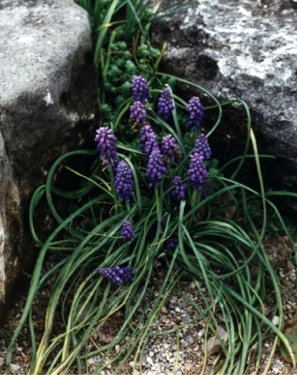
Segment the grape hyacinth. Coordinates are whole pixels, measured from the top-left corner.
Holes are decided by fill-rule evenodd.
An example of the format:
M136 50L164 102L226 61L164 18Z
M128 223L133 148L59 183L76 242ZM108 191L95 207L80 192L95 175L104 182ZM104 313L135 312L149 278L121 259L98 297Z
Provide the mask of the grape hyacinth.
M149 157L149 158L147 166L146 174L149 181L149 186L152 187L157 187L162 179L165 175L167 171L164 165L160 150L158 148L154 148Z
M115 184L115 189L121 200L129 204L131 200L131 199L134 195L134 184L132 170L124 160L121 160L117 165L116 169L114 186Z
M158 144L156 135L151 126L152 125L146 124L141 128L140 133L140 145L143 152L144 152L148 158L154 148L158 148Z
M212 151L209 145L207 137L202 133L197 139L196 142L195 147L195 151L201 154L204 158L204 160L209 160L212 154Z
M130 110L130 120L134 120L138 123L144 122L146 119L147 115L146 111L145 106L142 102L138 101L136 101L131 105Z
M103 276L103 277L116 284L119 285L125 282L130 282L134 280L135 276L135 271L130 267L122 267L116 266L118 267L100 268L99 269L99 274Z
M111 129L110 129L106 127L100 127L100 128L96 130L95 142L97 143L97 149L99 152L100 157L101 157L105 164L109 166L111 165L115 165L118 161L118 157L115 144L116 138Z
M141 76L134 76L131 83L131 87L132 95L135 101L145 102L143 101L148 100L149 100L150 96L150 93L148 88L148 84L146 80L146 79Z
M185 199L186 193L186 188L184 183L183 182L181 177L179 176L175 176L172 181L172 183L174 187L171 193L171 195L173 199L176 206L178 206L181 201Z
M204 107L201 102L199 97L193 96L189 101L187 106L188 118L188 125L190 129L192 129L196 130L199 128L204 117Z
M174 103L173 99L171 95L171 92L168 85L166 85L164 89L162 91L158 99L157 107L157 111L158 115L166 120L168 120L170 117L174 108Z
M208 172L206 168L203 156L197 152L194 152L190 157L190 165L188 171L188 176L192 185L195 189L199 190L205 180L206 176L207 176Z
M180 148L177 143L177 142L174 137L170 134L163 137L161 143L161 152L165 159L170 160L174 160L176 156L177 159L181 157L181 152Z
M120 232L120 236L125 240L132 241L135 237L135 233L132 224L130 220L125 220L121 228Z

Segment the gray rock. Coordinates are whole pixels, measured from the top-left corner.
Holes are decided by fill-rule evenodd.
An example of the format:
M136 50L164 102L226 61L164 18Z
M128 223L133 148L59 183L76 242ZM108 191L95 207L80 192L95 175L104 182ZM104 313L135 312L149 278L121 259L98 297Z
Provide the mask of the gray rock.
M27 243L28 231L26 226L28 201L35 187L43 181L49 167L57 156L88 141L93 135L90 129L93 124L95 97L96 99L95 78L91 57L92 51L89 20L86 12L71 0L1 0L0 6L0 158L0 305L7 301L8 292L27 259L32 257Z
M297 191L297 28L297 12L290 0L265 0L260 7L259 1L241 0L199 0L196 5L189 6L185 13L178 12L174 15L161 20L155 25L153 39L156 44L168 43L168 51L163 68L168 72L176 74L205 87L220 99L243 98L252 109L253 123L262 152L268 152L277 156L278 160L264 164L264 169L272 185L293 191ZM222 125L210 140L217 156L228 158L241 153L243 149L243 140L246 134L244 113L238 106L226 111ZM173 3L175 1L169 0L166 5Z

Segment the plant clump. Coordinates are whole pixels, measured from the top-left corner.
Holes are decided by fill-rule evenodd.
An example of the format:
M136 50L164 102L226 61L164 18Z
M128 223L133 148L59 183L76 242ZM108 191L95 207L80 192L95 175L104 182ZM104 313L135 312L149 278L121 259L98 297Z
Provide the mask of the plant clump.
M94 28L95 49L94 61L98 74L103 119L96 130L94 149L73 151L58 158L49 171L45 184L36 189L30 204L29 219L31 233L40 250L31 281L31 285L21 318L12 338L7 353L7 364L9 369L20 333L28 323L32 344L32 359L29 374L88 373L88 361L96 357L95 375L112 365L117 374L133 354L135 365L141 361L141 353L147 339L155 333L151 328L166 300L182 279L190 280L201 299L201 305L187 297L197 316L187 324L194 325L199 319L205 322L205 338L216 335L219 325L228 335L228 348L224 341L218 343L220 353L213 365L213 372L241 374L248 373L250 363L254 362L258 371L263 348L263 339L274 336L274 343L266 367L271 363L278 341L282 343L294 364L294 355L287 339L282 332L284 317L278 278L265 251L265 233L268 219L267 210L268 205L283 224L280 213L265 192L260 159L247 105L239 99L222 104L209 92L197 84L159 71L159 63L165 51L152 48L148 38L152 15L148 2L118 0L97 2L81 0L82 5L89 11ZM246 112L247 138L244 153L222 165L212 157L211 137L221 122L224 107L240 104ZM35 227L40 202L45 202L56 226L44 242L39 238ZM235 179L248 158L253 160L259 183L258 191ZM51 291L42 330L34 323L34 312L40 293L50 287ZM123 319L117 333L107 344L94 342L94 332L102 332L117 319L119 311ZM56 176L61 169L71 172L79 187L69 191L56 187ZM175 88L175 82L195 90L195 96L183 99ZM255 222L250 208L258 205L262 221ZM55 321L60 315L64 332L55 333ZM55 260L50 270L44 270L45 261L49 255ZM268 298L274 301L274 312L269 312L264 308ZM148 310L147 297L153 289L156 297ZM85 171L78 171L71 165L78 161L85 166ZM273 314L279 317L277 324L272 323Z

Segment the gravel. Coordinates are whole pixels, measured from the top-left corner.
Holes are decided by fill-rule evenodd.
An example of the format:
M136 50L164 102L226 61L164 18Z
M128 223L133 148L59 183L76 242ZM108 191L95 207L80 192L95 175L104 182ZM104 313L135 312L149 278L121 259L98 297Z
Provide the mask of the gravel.
M178 291L190 298L198 305L204 306L192 282L183 281L175 288L173 293L165 302L156 321L151 326L150 335L144 345L139 357L139 363L134 364L134 354L129 358L126 364L119 374L152 375L187 375L198 374L202 373L205 345L205 324L203 319L197 319L197 311ZM269 255L281 279L281 287L283 296L286 327L297 323L297 291L295 286L297 282L297 270L291 261L287 260L292 255L290 248L285 246L287 240L283 236L280 240L270 243ZM11 371L12 374L25 374L30 362L30 338L25 331L19 342ZM22 299L12 312L8 323L0 332L0 374L4 373L4 359L8 339L17 323L24 301ZM277 351L268 374L297 374L290 364L282 361ZM115 320L118 323L104 332L94 331L94 338L100 338L101 343L109 343L117 332L121 323L121 314L119 313ZM273 343L269 341L265 343L261 363L264 369ZM91 375L101 357L97 355L88 359L88 369ZM216 357L216 353L209 356L204 373L209 374L213 362ZM113 366L109 366L99 375L114 375ZM152 297L148 310L152 307L154 300L157 296L157 291ZM278 324L279 316L274 315L272 319L274 324ZM115 354L120 351L122 342L115 347ZM131 337L127 336L124 341L129 341Z

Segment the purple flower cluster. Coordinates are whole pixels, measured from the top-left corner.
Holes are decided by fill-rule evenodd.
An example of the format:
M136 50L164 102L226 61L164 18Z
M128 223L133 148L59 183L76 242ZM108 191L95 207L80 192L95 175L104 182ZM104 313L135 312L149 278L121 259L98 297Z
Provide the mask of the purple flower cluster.
M165 87L162 91L158 99L157 107L157 111L158 115L162 117L166 120L168 120L171 115L173 110L174 110L174 103L173 99L171 95L171 92L168 86L166 87L165 85Z
M132 170L124 160L121 160L117 165L116 169L115 180L115 189L119 196L121 200L129 204L131 200L131 199L134 195L134 184Z
M207 160L211 157L212 153L212 151L209 145L207 137L202 133L197 139L196 142L195 147L195 151L202 155L203 156L205 160Z
M146 124L141 128L140 133L140 143L142 151L149 157L154 148L158 148L158 144L156 135L151 126L152 125Z
M195 189L199 190L205 180L206 176L207 176L208 172L206 168L204 159L202 155L196 152L194 152L190 157L190 165L188 171L188 176L192 185Z
M185 199L186 193L186 188L184 183L183 182L181 177L179 176L175 176L172 181L172 183L174 187L171 193L171 195L175 203L175 206L178 206L181 201Z
M146 80L146 79L141 76L134 76L132 80L131 85L132 96L133 96L135 101L137 101L144 102L144 101L149 99L150 97L150 93L148 88L148 84Z
M199 128L204 117L204 107L201 103L200 99L201 98L193 96L189 101L187 106L188 118L188 125L190 129L192 129L196 130Z
M100 127L100 128L96 130L95 142L97 143L97 149L98 151L100 156L106 165L111 166L109 165L114 165L118 162L118 157L115 144L116 138L111 129L110 129L106 127Z
M147 116L145 105L140 101L136 101L131 105L130 110L130 120L134 120L138 123L144 122L146 120Z
M159 149L160 148L154 148L150 154L147 166L146 174L149 181L149 186L152 187L157 187L159 184L161 180L165 175L167 171L164 164L161 153Z
M126 220L123 224L120 231L120 236L125 240L132 241L135 237L135 233L132 224L130 220Z
M125 282L130 282L134 280L135 276L135 271L130 267L111 267L109 268L99 268L99 274L101 275L110 281L118 285L119 285Z
M176 156L177 158L181 156L181 152L180 148L177 143L174 137L170 134L163 137L161 143L161 151L164 158L170 160L174 160Z

